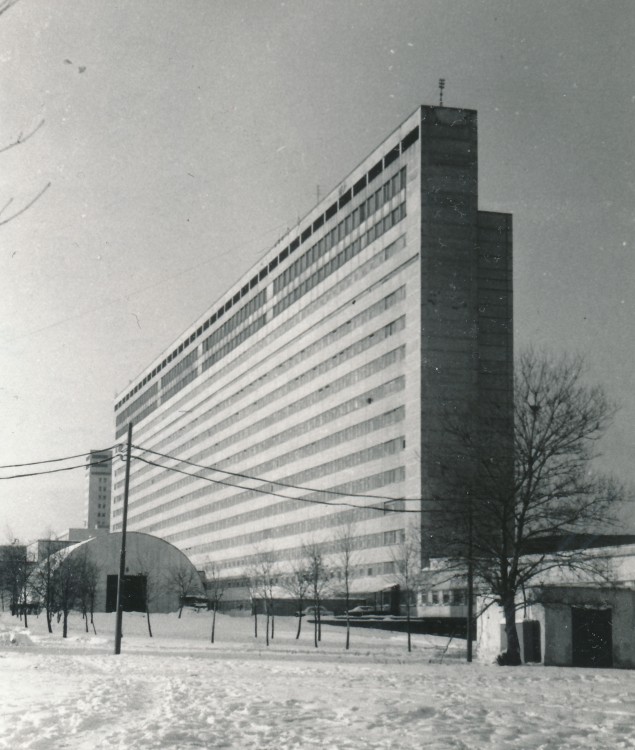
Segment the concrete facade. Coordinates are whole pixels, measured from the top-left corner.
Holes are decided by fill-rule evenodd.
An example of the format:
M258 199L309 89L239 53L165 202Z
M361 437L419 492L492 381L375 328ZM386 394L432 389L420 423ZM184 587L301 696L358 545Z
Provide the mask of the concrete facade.
M319 544L328 559L335 551L335 536L345 527L355 536L354 590L375 592L395 583L395 551L410 525L427 524L426 505L448 486L438 467L438 454L453 455L443 427L446 409L469 409L487 399L495 402L511 426L512 349L511 217L478 211L476 113L468 110L421 106L382 143L167 350L147 367L115 403L116 438L123 439L130 420L134 426L128 528L160 536L186 551L198 569L215 564L229 581L239 581L262 552L275 552L278 568L289 571L301 559L305 543ZM124 467L116 465L110 528L121 529Z

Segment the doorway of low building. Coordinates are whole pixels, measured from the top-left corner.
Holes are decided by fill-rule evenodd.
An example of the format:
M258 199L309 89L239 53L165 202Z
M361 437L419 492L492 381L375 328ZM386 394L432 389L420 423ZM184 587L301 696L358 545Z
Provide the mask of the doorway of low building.
M146 606L146 595L147 579L145 575L126 575L123 579L122 602L122 611L132 611L145 612ZM106 612L116 612L117 598L118 575L107 575L106 606Z
M578 667L613 667L612 650L612 609L606 608L572 607L572 665Z

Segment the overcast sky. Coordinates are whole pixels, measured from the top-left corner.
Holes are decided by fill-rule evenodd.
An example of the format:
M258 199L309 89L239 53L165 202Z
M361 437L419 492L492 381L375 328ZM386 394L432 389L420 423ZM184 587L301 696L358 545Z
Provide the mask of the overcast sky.
M604 445L604 468L635 482L635 293L633 144L635 140L635 4L629 0L297 0L182 0L176 4L154 0L21 0L0 18L0 146L44 123L31 140L0 155L0 208L13 198L0 220L18 210L50 182L51 186L29 210L0 228L0 465L23 463L77 454L114 444L114 397L200 315L290 227L315 204L317 194L331 189L420 104L438 104L438 78L446 77L445 104L479 110L479 208L514 214L515 341L517 350L529 344L585 354L591 380L602 382L623 407ZM0 480L0 534L29 538L83 524L84 474L83 470L25 479Z

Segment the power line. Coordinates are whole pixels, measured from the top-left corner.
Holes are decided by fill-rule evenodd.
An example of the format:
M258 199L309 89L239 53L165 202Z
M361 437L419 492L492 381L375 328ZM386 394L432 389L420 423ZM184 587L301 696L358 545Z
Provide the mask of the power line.
M98 466L107 463L111 463L112 457L101 461L88 463L67 467L37 472L33 472L0 477L0 481L5 480L38 476L69 471L77 469L84 469L91 466Z
M366 506L340 501L330 501L313 499L298 497L290 497L271 490L267 490L258 488L250 488L240 485L213 479L181 470L176 468L163 465L143 458L139 456L133 455L132 458L149 465L216 484L232 487L246 491L250 491L273 496L292 501L304 502L312 504L319 504L334 507L339 506L348 507L356 509L375 510L385 513L420 513L420 510L389 508L391 507ZM328 493L328 490L316 490L316 492L323 492ZM368 498L373 496L359 496ZM347 493L337 493L345 495Z
M69 456L44 460L0 466L0 470L6 469L40 465L48 463L53 463L85 457L90 455L93 453L101 453L112 450L118 446L114 445L108 448L90 451L85 453L77 454Z
M279 486L303 491L348 497L355 497L367 499L381 500L391 502L404 501L419 502L421 498L410 498L374 495L348 492L295 485L275 480L267 479L237 472L233 472L212 466L206 466L187 460L139 446L133 445L135 449L187 464L194 467L210 471L215 471L234 477L263 482ZM161 464L153 464L165 468L170 468ZM197 476L192 474L187 474L190 476ZM231 484L228 486L240 486Z

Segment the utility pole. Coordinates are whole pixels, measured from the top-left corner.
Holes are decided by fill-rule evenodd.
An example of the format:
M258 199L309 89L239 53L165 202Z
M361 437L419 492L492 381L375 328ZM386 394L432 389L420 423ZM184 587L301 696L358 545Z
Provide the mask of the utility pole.
M123 600L123 587L125 571L127 519L131 454L132 428L132 421L128 426L128 433L126 459L125 481L123 505L122 532L120 559L120 565L117 589L116 618L115 643L115 655L119 655L121 651Z
M468 500L468 552L467 583L468 587L467 594L468 599L467 604L467 662L472 662L472 642L473 620L473 581L474 577L473 562L473 526L472 501L470 497Z

